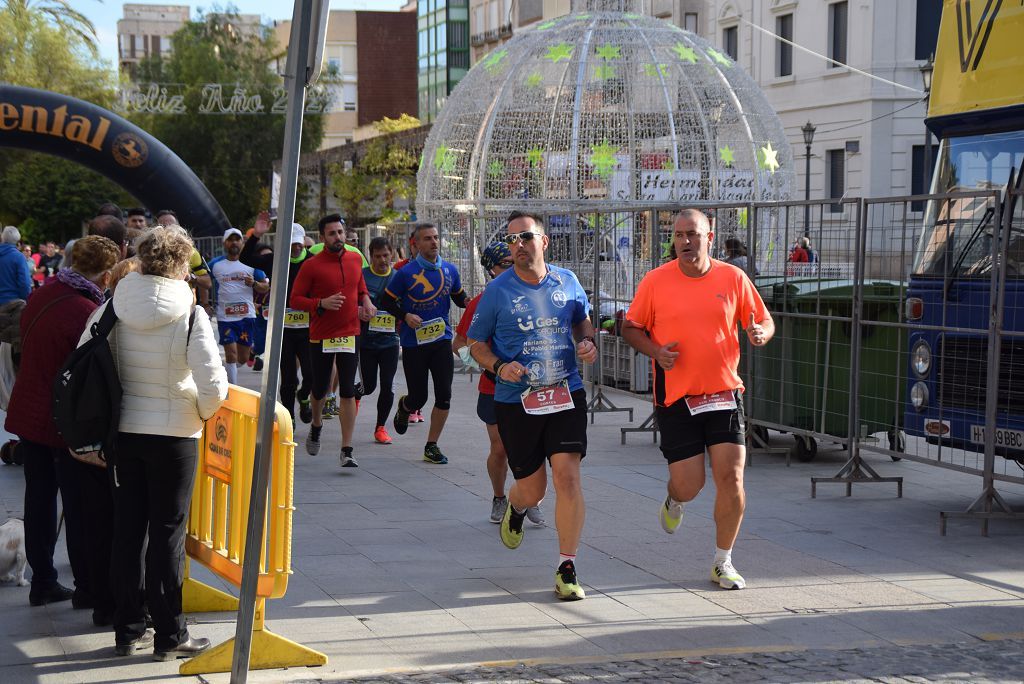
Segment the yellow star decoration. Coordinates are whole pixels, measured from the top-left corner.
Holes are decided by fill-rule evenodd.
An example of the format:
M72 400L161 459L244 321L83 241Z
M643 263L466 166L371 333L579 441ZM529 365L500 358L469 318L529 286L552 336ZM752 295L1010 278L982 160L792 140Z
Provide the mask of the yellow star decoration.
M455 152L443 144L436 149L433 162L436 169L443 173L450 173L454 170L455 164Z
M778 151L773 149L770 142L759 149L760 164L761 168L766 169L773 173L780 167L777 157Z
M600 178L607 178L611 176L618 163L616 155L620 148L611 145L605 140L599 145L595 145L591 146L592 153L588 161L594 168L594 175Z
M692 48L687 46L683 42L678 42L672 49L681 61L687 61L691 63L697 63L698 59L697 53Z
M492 160L488 165L488 175L493 178L494 177L500 177L504 172L504 166L501 161L497 160Z
M731 167L735 160L734 156L734 152L727 144L719 149L719 153L721 161L727 166Z
M564 60L568 61L571 57L573 52L573 47L567 43L560 43L560 44L548 47L548 51L544 58L548 59L557 64L560 61Z
M661 168L664 170L669 170L667 171L675 170L676 166L674 162L671 158L668 158L662 163Z
M508 51L505 48L491 53L483 62L483 67L489 71L492 71L496 69L507 55Z
M537 72L534 72L527 77L526 81L526 85L532 88L534 87L538 87L543 83L543 78L541 74Z
M616 77L616 68L612 65L600 64L595 66L595 77L602 80L608 80Z
M643 68L646 75L653 78L657 78L660 75L664 76L668 74L668 64L652 64L649 63L643 64Z
M600 58L605 60L620 59L621 57L621 50L620 46L617 46L606 43L602 46L596 49L596 53Z
M726 67L732 67L732 62L724 54L712 48L708 48L707 52L712 58L716 62Z

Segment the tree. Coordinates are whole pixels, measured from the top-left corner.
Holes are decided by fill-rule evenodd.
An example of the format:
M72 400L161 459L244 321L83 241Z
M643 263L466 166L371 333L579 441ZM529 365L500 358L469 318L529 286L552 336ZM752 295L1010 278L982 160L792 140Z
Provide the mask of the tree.
M98 37L94 25L84 14L73 8L68 0L4 0L4 12L18 23L22 24L33 19L41 19L52 23L61 34L71 37L89 49L94 57L98 55L97 44ZM15 34L9 37L15 40L19 37Z
M395 134L421 125L420 120L403 113L398 119L385 118L372 124L380 135L370 140L363 156L350 171L341 171L336 167L332 168L332 187L347 217L353 222L366 219L387 223L404 220L408 217L406 212L395 210L396 199L405 199L412 203L416 194L416 173L418 169L418 158L413 152L396 141ZM380 206L371 210L365 207L372 200L379 200Z
M73 31L47 13L47 8L58 11L60 3L19 2L8 0L0 11L0 81L62 93L109 107L115 99L115 75L91 54L79 32ZM89 169L57 157L20 150L0 148L0 221L22 226L37 239L65 240L81 234L82 222L92 217L98 205L106 201L115 201L123 206L132 201L131 196L115 184Z
M269 27L261 27L256 36L235 30L235 14L210 14L185 24L173 37L174 52L164 60L154 57L141 62L138 74L140 82L146 81L183 84L182 92L189 115L132 115L132 120L169 146L190 166L220 203L231 222L243 225L262 210L261 193L269 185L273 160L280 158L284 133L284 115L269 113L282 79L268 68L277 53L273 36ZM210 98L203 88L210 83L235 84L245 88L247 96L258 96L265 106L262 114L198 114L201 105ZM305 152L316 151L322 138L323 116L305 114L301 149Z

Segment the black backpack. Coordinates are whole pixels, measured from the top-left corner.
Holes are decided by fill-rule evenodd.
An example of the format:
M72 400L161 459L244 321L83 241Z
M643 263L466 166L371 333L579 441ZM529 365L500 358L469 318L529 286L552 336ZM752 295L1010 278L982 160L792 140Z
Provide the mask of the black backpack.
M103 314L90 328L92 337L70 354L54 381L52 411L58 433L72 451L102 451L107 454L113 453L119 426L122 389L113 355L108 342L108 336L118 319L112 302L108 302Z

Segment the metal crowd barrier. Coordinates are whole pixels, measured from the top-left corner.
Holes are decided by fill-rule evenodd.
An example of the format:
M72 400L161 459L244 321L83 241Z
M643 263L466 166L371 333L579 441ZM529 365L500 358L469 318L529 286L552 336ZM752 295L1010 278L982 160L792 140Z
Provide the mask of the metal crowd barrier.
M231 385L227 400L206 424L201 442L197 476L187 526L185 544L187 555L236 588L241 586L243 557L256 442L259 393ZM325 655L267 630L264 625L266 600L284 597L291 572L294 448L291 419L286 409L278 403L276 407L267 526L262 544L250 668L257 669L324 665L328 661ZM184 603L186 612L237 610L238 604L234 597L202 584L190 577L186 581ZM233 637L180 665L179 674L190 675L232 671Z

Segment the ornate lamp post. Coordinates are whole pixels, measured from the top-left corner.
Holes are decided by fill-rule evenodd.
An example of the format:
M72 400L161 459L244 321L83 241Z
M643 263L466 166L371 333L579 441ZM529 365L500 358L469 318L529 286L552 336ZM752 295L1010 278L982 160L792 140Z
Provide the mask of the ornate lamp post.
M930 188L931 174L933 169L931 161L932 157L932 136L926 125L925 130L925 140L924 159L922 164L924 177L922 186L924 194L930 192ZM926 118L929 104L934 64L934 55L931 55L926 63L919 67L922 77L923 83L925 110Z
M809 120L801 129L805 146L805 201L809 201L810 197L810 170L811 148L816 128ZM806 204L804 214L804 236L809 238L810 205Z

